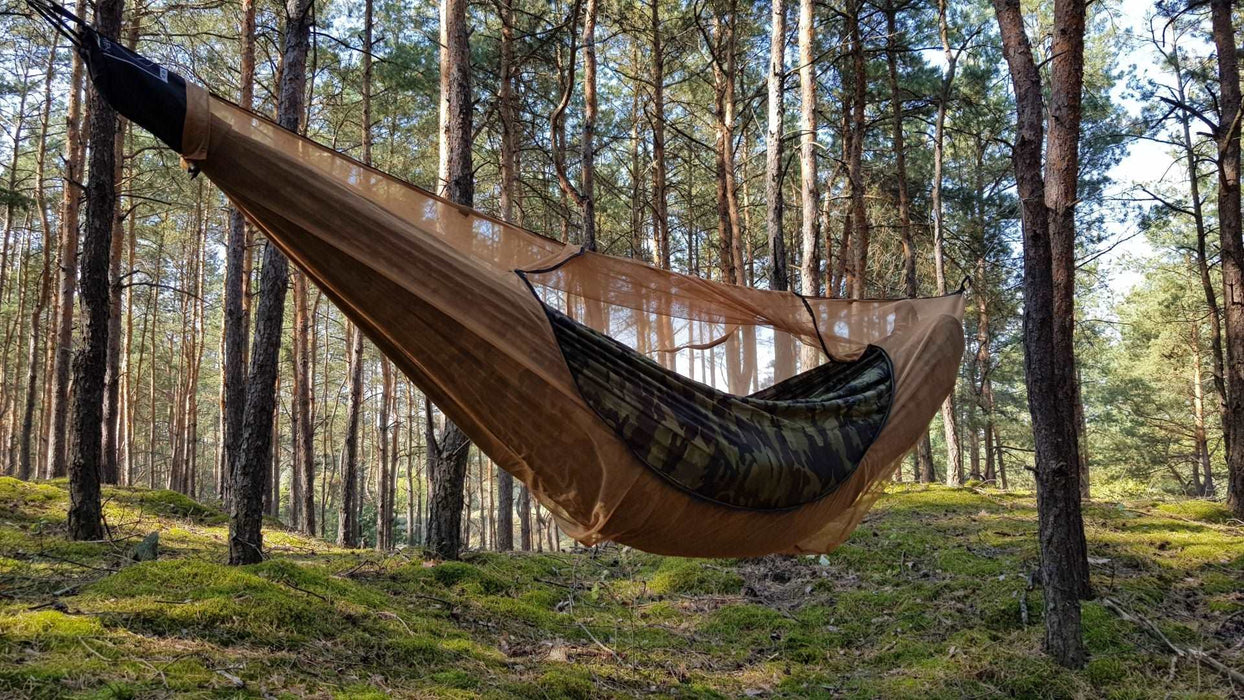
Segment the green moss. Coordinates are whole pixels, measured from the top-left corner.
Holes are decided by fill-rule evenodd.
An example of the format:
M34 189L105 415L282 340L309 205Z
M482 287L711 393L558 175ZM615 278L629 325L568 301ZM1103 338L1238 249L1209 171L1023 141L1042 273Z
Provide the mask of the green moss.
M218 525L227 523L229 517L219 509L199 503L183 494L168 490L150 490L134 487L122 487L112 486L103 488L102 496L105 502L112 506L151 516L188 519L200 524Z
M738 593L743 584L742 576L732 571L723 570L719 565L700 559L681 559L669 558L664 560L648 582L650 590L658 594L725 594Z
M53 610L18 612L6 611L0 618L0 643L9 642L33 643L54 646L77 643L77 639L101 636L105 631L97 618L74 615L69 615Z
M1125 679L1129 671L1126 665L1119 658L1107 656L1103 657L1091 658L1084 670L1084 675L1092 685L1101 687L1113 685Z
M441 686L449 688L463 690L477 688L479 684L479 680L463 670L447 670L434 673L430 676L432 681Z
M1222 697L1231 691L1224 679L1181 664L1168 681L1167 663L1144 632L1091 601L1083 606L1084 635L1092 660L1082 671L1061 670L1041 653L1041 588L1027 593L1029 623L1020 620L1019 595L1037 555L1032 494L906 485L887 495L846 545L830 555L796 559L742 596L745 579L759 572L753 561L669 559L606 545L586 554L471 554L463 561L428 565L417 557L345 550L269 524L270 561L237 569L222 565L227 534L218 510L167 492L109 489L109 519L120 545L70 542L64 535L65 481L26 483L0 478L0 588L17 599L0 602L0 697L302 696L467 698L742 697L753 691L776 697L820 698L1099 697L1117 698ZM1244 536L1199 502L1089 503L1085 512L1090 551L1111 561L1094 567L1095 584L1159 625L1173 640L1231 658L1226 642L1205 633L1242 606L1236 595L1244 570ZM154 530L161 533L162 559L112 573L126 545ZM550 645L568 647L571 664L549 656ZM220 670L246 681L241 691ZM66 607L31 609L57 600Z
M168 636L194 635L223 644L247 642L283 648L309 640L333 635L346 624L330 600L299 584L286 585L259 575L282 571L287 564L269 564L242 568L192 560L153 561L132 566L89 587L82 596L109 621L151 633ZM302 584L318 577L308 571L299 576Z
M1092 602L1087 602L1082 605L1082 622L1085 644L1090 654L1114 653L1135 649L1132 639L1135 629L1099 604Z
M595 696L593 682L591 676L584 670L572 667L550 669L541 675L538 684L543 692L545 697L568 700L589 700Z
M1156 504L1154 508L1157 512L1211 523L1225 523L1234 518L1229 508L1223 503L1200 500L1184 500Z
M702 628L706 631L726 637L742 632L751 631L771 632L789 626L789 620L773 609L758 605L743 604L745 605L729 605L721 608L712 614L707 625Z
M352 684L333 695L338 700L383 700L390 697L390 695L370 685L364 684Z
M391 574L394 580L404 583L422 583L467 594L496 594L508 591L513 585L475 565L463 562L450 561L431 566L425 566L421 563L409 564Z

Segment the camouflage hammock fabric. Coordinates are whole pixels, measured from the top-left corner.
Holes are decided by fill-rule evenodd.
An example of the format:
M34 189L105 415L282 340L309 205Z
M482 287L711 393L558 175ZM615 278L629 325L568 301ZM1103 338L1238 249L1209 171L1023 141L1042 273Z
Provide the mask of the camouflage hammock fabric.
M689 380L553 309L547 309L554 333L581 395L606 424L619 435L639 460L683 490L724 505L761 510L791 508L823 497L849 478L885 422L893 392L890 364L882 350L871 346L858 361L824 364L749 397L738 397Z
M283 129L82 28L72 28L99 92L123 114L160 138L207 178L501 468L511 473L554 515L563 532L587 545L610 540L657 553L691 556L736 556L829 551L851 533L954 386L963 349L963 296L890 300L803 299L794 294L720 284L626 259L591 253L513 226L446 200ZM574 321L558 322L546 305Z

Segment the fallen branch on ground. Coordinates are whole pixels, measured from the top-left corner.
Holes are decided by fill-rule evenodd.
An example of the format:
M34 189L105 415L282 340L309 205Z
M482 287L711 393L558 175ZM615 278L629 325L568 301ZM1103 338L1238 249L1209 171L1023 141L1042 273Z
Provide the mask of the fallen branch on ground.
M1202 662L1225 675L1234 682L1244 684L1244 674L1224 664L1211 656L1203 650L1181 647L1172 642L1155 623L1140 614L1129 611L1114 599L1103 597L1100 603L1125 620L1135 623L1166 645L1177 657Z

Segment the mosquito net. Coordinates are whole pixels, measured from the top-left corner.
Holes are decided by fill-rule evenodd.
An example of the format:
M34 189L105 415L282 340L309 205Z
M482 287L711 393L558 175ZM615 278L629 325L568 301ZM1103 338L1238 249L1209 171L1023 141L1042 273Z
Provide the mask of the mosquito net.
M953 386L963 346L961 295L929 299L858 301L802 298L793 294L725 285L653 267L642 262L588 253L452 203L301 137L169 74L155 72L111 44L91 57L93 79L106 78L120 110L176 148L189 166L209 177L254 224L319 286L481 449L530 488L570 536L588 544L610 539L654 552L703 556L828 551L850 533ZM632 405L633 415L656 409L674 418L658 426L657 440L703 443L703 426L677 424L693 404L722 427L754 427L730 413L740 400L765 424L792 421L807 435L811 417L822 416L845 430L867 395L839 391L829 415L822 399L800 403L799 391L823 383L806 372L829 361L834 378L859 359L884 357L885 410L864 442L842 431L831 437L860 454L810 499L769 503L784 507L740 507L752 493L721 503L660 472L582 390L550 320L554 309L572 319L565 329L592 329L615 340L596 344L598 388L642 373L666 397L663 405ZM791 453L782 433L759 469L734 475L733 489L754 492L784 478L783 463ZM159 83L138 111L134 91L154 81ZM714 448L745 452L731 432ZM667 453L661 458L676 471L682 464Z

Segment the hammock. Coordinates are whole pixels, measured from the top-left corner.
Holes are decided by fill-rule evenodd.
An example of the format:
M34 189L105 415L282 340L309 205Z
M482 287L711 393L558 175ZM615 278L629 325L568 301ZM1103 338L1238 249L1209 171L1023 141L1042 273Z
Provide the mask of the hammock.
M563 244L447 201L276 126L98 35L56 6L37 0L36 10L70 30L98 90L122 113L179 152L190 169L202 172L499 466L523 482L569 536L587 545L609 540L657 553L695 557L828 552L851 533L953 387L963 348L962 294L927 299L836 300L720 284Z

